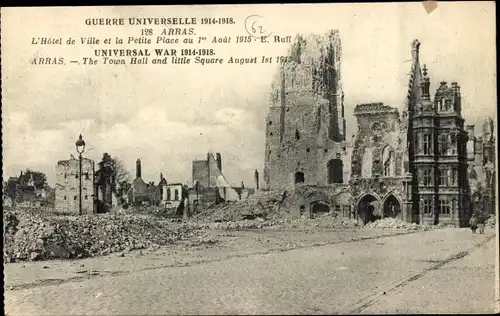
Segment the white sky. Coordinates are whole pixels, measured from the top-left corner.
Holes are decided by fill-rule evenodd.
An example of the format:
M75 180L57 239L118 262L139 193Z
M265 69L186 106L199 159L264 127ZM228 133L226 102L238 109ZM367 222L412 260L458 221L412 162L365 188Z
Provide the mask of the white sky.
M495 7L493 2L439 3L439 8L428 15L419 1L411 4L352 4L215 6L56 8L2 8L2 65L3 163L4 177L17 175L21 169L32 168L47 173L50 185L54 184L56 162L75 154L74 143L81 132L88 146L85 156L99 160L104 152L120 157L134 177L135 160L141 157L143 179L158 182L161 171L170 182L191 182L191 160L205 158L207 151L221 152L224 172L231 183L237 186L243 180L247 186L253 186L253 169L264 169L264 128L271 82L277 69L275 64L229 65L200 65L90 66L77 65L55 66L29 66L30 58L41 56L61 56L69 60L92 55L94 48L109 48L104 46L32 46L30 38L41 36L72 37L96 36L101 37L138 36L140 28L127 26L115 27L91 27L83 24L86 17L233 17L238 23L232 26L196 26L196 32L202 36L225 35L230 36L247 35L243 22L247 15L258 14L266 18L267 25L275 34L295 36L298 32L323 34L330 29L340 29L343 51L342 73L349 135L354 134L356 126L351 112L357 103L380 102L402 108L407 88L411 54L411 42L417 37L421 43L421 61L427 64L431 79L431 88L434 92L441 80L458 82L462 86L463 112L467 124L481 124L487 115L496 117ZM220 57L276 56L286 54L289 44L207 44L199 47L216 49ZM149 48L166 47L152 44Z

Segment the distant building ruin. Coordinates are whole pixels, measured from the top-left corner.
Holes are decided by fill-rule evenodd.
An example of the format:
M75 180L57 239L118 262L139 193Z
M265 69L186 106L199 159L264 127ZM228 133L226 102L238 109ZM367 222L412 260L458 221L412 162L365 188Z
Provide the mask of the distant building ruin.
M160 195L159 188L152 183L146 183L142 178L142 169L141 160L137 158L136 163L136 176L132 183L130 188L127 193L128 203L132 205L157 205L161 199Z
M222 159L220 153L213 154L208 152L206 160L194 160L192 164L192 186L189 190L189 203L193 209L196 208L204 208L212 204L218 203L222 201L235 201L245 199L250 195L254 193L255 189L242 186L238 187L231 185L222 172Z
M496 196L496 150L494 130L494 123L491 118L487 118L482 126L482 134L475 134L475 125L467 125L467 132L469 136L467 144L467 154L468 168L467 177L470 184L472 201L475 209L483 210L486 214L495 214Z
M79 188L80 183L79 174L79 160L72 155L71 155L70 159L58 161L56 168L55 204L55 208L58 212L79 215ZM94 161L88 158L82 158L82 214L94 214L94 182L95 166Z

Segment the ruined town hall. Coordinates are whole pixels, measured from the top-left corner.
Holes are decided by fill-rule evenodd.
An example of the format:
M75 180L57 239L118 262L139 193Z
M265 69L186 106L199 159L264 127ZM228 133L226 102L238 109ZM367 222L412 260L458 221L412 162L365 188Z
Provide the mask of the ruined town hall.
M487 118L481 135L475 135L474 125L466 125L461 113L462 107L461 88L457 82L439 82L433 94L428 74L430 70L421 62L419 54L420 42L415 39L411 46L412 59L406 99L402 106L394 107L377 102L357 105L353 113L357 120L358 129L352 140L346 140L346 123L341 71L341 41L339 32L335 30L323 36L298 36L290 51L291 61L281 67L273 83L269 112L266 118L266 134L264 180L267 190L310 188L297 196L295 205L291 205L290 212L297 215L336 210L341 216L356 217L366 223L384 217L396 217L408 222L427 224L443 223L458 226L466 225L473 210L474 203L482 203L481 209L489 213L494 212L495 195L494 180L495 144L492 119Z

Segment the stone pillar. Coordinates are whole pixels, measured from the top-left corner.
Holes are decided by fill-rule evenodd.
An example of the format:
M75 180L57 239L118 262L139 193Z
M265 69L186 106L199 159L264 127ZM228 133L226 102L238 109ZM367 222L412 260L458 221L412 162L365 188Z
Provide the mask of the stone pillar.
M254 173L254 180L257 192L259 189L259 173L257 169L256 169Z
M188 199L185 198L184 200L183 215L183 219L186 220L189 218L189 206Z
M408 223L412 223L413 221L413 211L412 190L411 181L412 177L410 173L406 173L403 180L403 199L402 203L403 221Z
M141 178L141 161L142 160L138 159L136 161L136 178Z

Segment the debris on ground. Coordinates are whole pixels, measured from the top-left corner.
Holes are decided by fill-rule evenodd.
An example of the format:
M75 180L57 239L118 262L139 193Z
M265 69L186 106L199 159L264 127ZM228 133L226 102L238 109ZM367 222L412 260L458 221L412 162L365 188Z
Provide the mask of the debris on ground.
M497 216L493 215L489 217L485 224L485 227L488 228L495 228L496 226L496 217Z
M286 197L286 191L260 191L244 200L232 202L225 202L205 210L201 213L195 215L192 220L198 222L203 222L207 223L212 222L235 222L247 220L253 220L258 218L267 219L281 217L282 213L287 213L279 208L283 204L284 196Z
M4 212L4 262L23 261L32 261L54 259L73 259L105 255L116 252L155 247L168 244L180 239L196 237L193 228L183 223L173 223L169 220L156 218L151 216L106 214L75 216L51 216L23 210L22 212L16 211Z
M366 224L365 227L370 228L396 229L419 230L426 230L431 229L431 227L427 225L421 225L414 223L407 223L395 218L389 217L381 219Z

